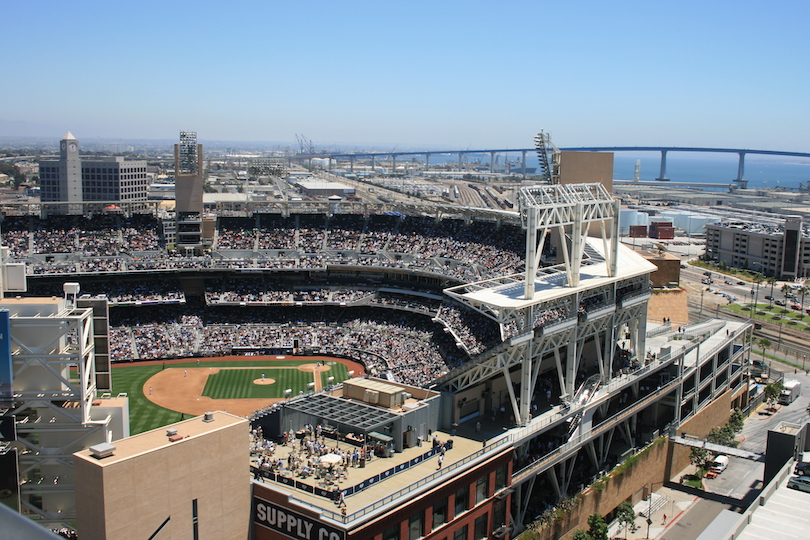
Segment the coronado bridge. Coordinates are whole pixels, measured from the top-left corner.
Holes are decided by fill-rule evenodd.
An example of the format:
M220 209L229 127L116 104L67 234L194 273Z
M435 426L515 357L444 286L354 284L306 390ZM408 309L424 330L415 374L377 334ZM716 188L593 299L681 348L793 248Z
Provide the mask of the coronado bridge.
M429 165L431 156L448 155L457 155L460 168L464 156L488 154L490 168L492 172L495 162L495 156L499 154L520 153L520 172L525 175L526 169L526 154L532 152L536 152L535 148L514 149L506 148L500 149L400 151L319 153L307 154L298 154L292 157L299 159L325 158L330 160L348 160L352 171L355 159L371 160L373 166L376 160L380 158L392 160L395 169L397 158L420 156L424 156L425 164ZM559 148L563 151L626 152L659 152L661 156L660 165L660 173L656 181L668 181L667 172L667 155L671 152L698 153L715 153L738 154L737 176L731 181L739 183L743 188L746 182L744 178L745 158L747 154L805 158L810 159L810 153L789 151L723 148L689 147L631 146L616 146L610 147L593 146L589 147L575 147Z

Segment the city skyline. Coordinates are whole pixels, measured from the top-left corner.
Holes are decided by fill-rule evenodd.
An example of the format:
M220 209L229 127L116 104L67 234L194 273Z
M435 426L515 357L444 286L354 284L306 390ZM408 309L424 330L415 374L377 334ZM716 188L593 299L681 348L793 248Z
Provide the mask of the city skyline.
M0 91L0 136L61 137L68 129L80 138L173 139L179 130L193 129L205 140L292 142L301 133L320 147L356 145L383 151L398 147L527 147L538 130L550 131L557 146L616 145L709 146L807 151L810 115L802 93L810 81L800 65L809 42L802 27L810 6L800 2L783 2L773 6L750 2L651 4L645 2L540 4L529 2L461 2L389 4L362 2L339 4L320 2L297 5L239 2L227 5L203 1L191 8L175 3L89 2L70 4L47 1L6 5L8 55L5 64L11 77Z

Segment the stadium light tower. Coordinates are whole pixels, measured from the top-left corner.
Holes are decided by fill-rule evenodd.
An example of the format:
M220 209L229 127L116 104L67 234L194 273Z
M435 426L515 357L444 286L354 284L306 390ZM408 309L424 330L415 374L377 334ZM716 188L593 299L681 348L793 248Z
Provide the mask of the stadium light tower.
M551 141L550 134L547 134L542 131L535 136L534 140L539 162L541 175L544 181L548 184L559 184L559 162L560 150Z

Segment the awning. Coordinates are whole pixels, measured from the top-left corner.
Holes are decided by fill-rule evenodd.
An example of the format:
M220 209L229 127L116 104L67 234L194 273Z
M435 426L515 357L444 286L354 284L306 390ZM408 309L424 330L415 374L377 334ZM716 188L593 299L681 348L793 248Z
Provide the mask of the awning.
M373 431L368 433L368 436L375 439L385 442L392 442L393 438L375 431Z

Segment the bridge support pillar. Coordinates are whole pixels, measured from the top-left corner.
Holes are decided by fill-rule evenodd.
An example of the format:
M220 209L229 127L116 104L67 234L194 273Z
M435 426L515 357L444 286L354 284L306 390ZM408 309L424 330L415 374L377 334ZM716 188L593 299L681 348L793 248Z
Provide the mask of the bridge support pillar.
M374 172L375 170L375 157L373 154L371 157L371 171Z
M429 167L429 163L430 153L426 153L425 156L425 169L427 170Z
M658 178L655 179L658 181L667 181L671 180L666 176L666 168L667 150L661 150L660 174Z
M494 173L494 168L495 152L490 152L490 164L489 171L490 173Z
M391 174L396 173L396 155L392 155L392 167Z
M354 157L352 156L351 155L349 159L350 161L350 172L353 173L354 173Z
M462 169L462 154L460 151L458 154L458 170L461 171Z
M521 162L521 173L525 178L526 174L526 156L527 152L525 150L520 153L522 153Z
M737 177L732 181L735 183L741 188L744 189L747 187L747 180L744 179L745 156L745 152L739 152L738 166Z

